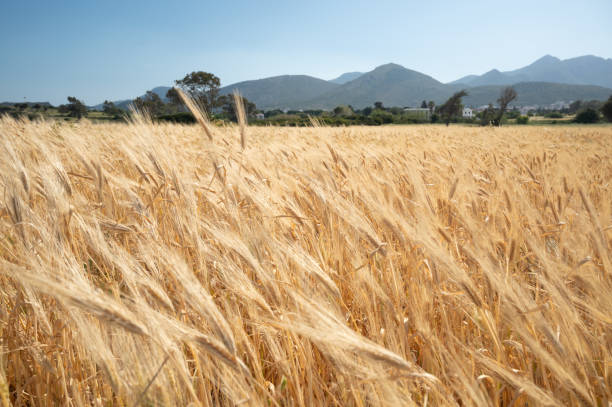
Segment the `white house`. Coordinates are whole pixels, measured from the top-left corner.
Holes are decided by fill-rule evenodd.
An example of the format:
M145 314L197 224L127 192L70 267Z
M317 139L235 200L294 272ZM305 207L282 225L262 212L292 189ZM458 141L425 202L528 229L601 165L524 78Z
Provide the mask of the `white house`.
M465 118L473 118L473 111L471 108L465 107L463 109L462 117Z
M262 113L260 112L255 114L255 118L258 120L263 120L265 117L266 116Z

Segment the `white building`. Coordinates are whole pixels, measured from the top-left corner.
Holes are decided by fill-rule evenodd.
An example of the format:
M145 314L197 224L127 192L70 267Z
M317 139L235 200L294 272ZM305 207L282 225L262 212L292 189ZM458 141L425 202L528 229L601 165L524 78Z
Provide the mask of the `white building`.
M465 107L463 108L462 117L465 118L473 118L473 111L471 108Z
M260 112L255 114L255 118L258 120L262 120L266 117L265 116L264 114Z

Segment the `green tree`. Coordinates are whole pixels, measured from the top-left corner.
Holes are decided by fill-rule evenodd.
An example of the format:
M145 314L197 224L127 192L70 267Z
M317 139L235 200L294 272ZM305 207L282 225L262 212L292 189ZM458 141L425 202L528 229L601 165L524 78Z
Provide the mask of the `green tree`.
M234 97L231 95L223 95L218 98L218 104L221 108L224 115L230 120L236 122L238 121L237 117L237 113ZM248 117L254 115L257 109L256 104L243 97L241 97L245 110L245 115Z
M343 117L350 116L354 114L354 111L348 106L344 105L340 105L335 108L334 108L333 112L335 116Z
M435 113L434 112L435 104L433 101L429 101L427 104L428 109L429 107L430 113L431 114Z
M384 108L383 103L379 101L375 102L374 105L375 109L379 109L383 110Z
M157 93L151 91L147 91L143 97L138 97L132 102L135 108L140 111L144 111L148 112L151 116L155 117L166 113L166 109L163 102Z
M212 113L213 108L218 107L219 90L220 84L220 79L216 76L214 74L202 71L189 73L182 79L175 81L176 86L180 88L200 104L208 114ZM174 100L174 95L171 95L169 99Z
M393 121L393 115L385 110L378 109L374 111L373 111L371 115L369 116L378 124L383 124L392 123Z
M581 109L582 105L582 101L581 100L577 100L569 104L569 112L570 114L574 114Z
M104 113L117 119L118 118L119 118L126 113L112 102L107 100L105 100L103 104L103 111Z
M597 111L591 108L587 108L577 113L577 114L574 120L577 123L588 124L593 123L597 123L599 120L599 115Z
M421 104L421 108L428 108L428 107L427 103L424 99Z
M612 96L610 96L610 98L605 102L601 108L601 111L604 116L608 122L612 122Z
M489 104L488 107L483 110L480 114L480 124L483 126L488 126L494 124L494 121L497 115L497 114L496 110L492 104Z
M79 119L83 117L87 116L88 111L86 106L79 100L75 97L69 96L67 99L69 103L64 105L60 105L58 108L59 113L67 114L72 117Z
M468 96L467 90L462 90L452 95L443 105L439 107L438 112L440 115L443 122L448 126L452 119L458 117L461 112L463 106L461 102L462 102L462 97Z
M502 125L502 119L505 112L509 104L517 97L517 93L513 87L510 86L502 89L499 99L497 101L500 107L497 113L494 123L497 127Z
M182 110L181 109L184 105L182 100L177 91L176 88L170 88L166 94L166 99L168 99L168 103L177 107L178 110Z

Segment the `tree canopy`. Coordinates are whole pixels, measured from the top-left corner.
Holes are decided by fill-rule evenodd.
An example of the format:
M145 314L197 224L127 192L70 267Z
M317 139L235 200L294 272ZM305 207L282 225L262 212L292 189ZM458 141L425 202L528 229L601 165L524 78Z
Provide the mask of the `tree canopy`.
M469 95L466 90L462 90L452 95L443 105L439 107L438 111L444 123L448 126L452 119L458 117L461 112L463 106L462 103L462 98Z
M224 115L230 120L236 122L238 121L237 112L235 101L234 97L230 95L221 95L218 100L218 104L221 108ZM244 97L240 97L244 106L246 116L248 117L253 115L257 109L255 104Z
M165 105L158 94L151 91L147 91L143 97L138 97L132 102L135 108L140 111L145 111L152 116L157 116L162 114L167 113Z
M574 120L574 121L578 123L584 124L597 123L599 120L599 115L598 113L595 109L589 108L579 111Z
M214 74L202 71L197 71L186 75L184 78L175 81L176 86L180 88L197 102L206 112L210 114L214 108L218 106L220 79L216 76ZM171 100L177 104L179 104L180 99L175 98L179 95L176 92L176 91L167 95Z
M83 117L87 116L87 107L79 100L76 97L70 96L67 99L69 103L64 105L60 105L57 109L61 112L66 113L70 116L79 119Z
M118 107L111 101L105 100L103 104L103 112L108 115L113 116L116 118L118 118L124 115L125 113L122 109Z
M493 123L497 126L501 126L503 116L509 104L517 97L517 93L513 87L510 86L505 88L501 91L499 99L497 101L500 107Z

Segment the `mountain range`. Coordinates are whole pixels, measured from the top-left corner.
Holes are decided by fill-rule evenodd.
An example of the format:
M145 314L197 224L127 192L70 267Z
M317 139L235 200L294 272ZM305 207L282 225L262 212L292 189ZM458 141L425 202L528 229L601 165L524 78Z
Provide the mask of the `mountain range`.
M612 60L589 55L564 60L548 55L523 68L504 72L495 69L480 75L469 75L449 83L443 83L425 74L391 63L380 66L369 72L349 72L331 80L325 80L305 75L285 75L235 83L220 89L220 94L229 94L237 90L260 109L332 109L339 105L350 105L356 108L371 106L379 100L386 106L419 106L423 100L432 100L437 104L442 103L456 91L466 89L469 95L462 100L470 107L495 103L503 86L513 85L518 94L515 105L548 105L559 101L586 100L606 100L612 93ZM163 100L169 87L158 87L153 89ZM122 108L129 104L130 100L114 102Z
M497 68L480 75L470 75L451 82L451 84L460 84L472 86L513 84L523 82L548 82L570 84L595 85L612 88L612 59L606 59L590 55L563 60L550 55L546 55L525 67L511 71L501 72Z
M363 72L348 72L343 74L336 78L330 80L329 82L335 83L341 85L348 82L358 78L359 76L363 75Z

